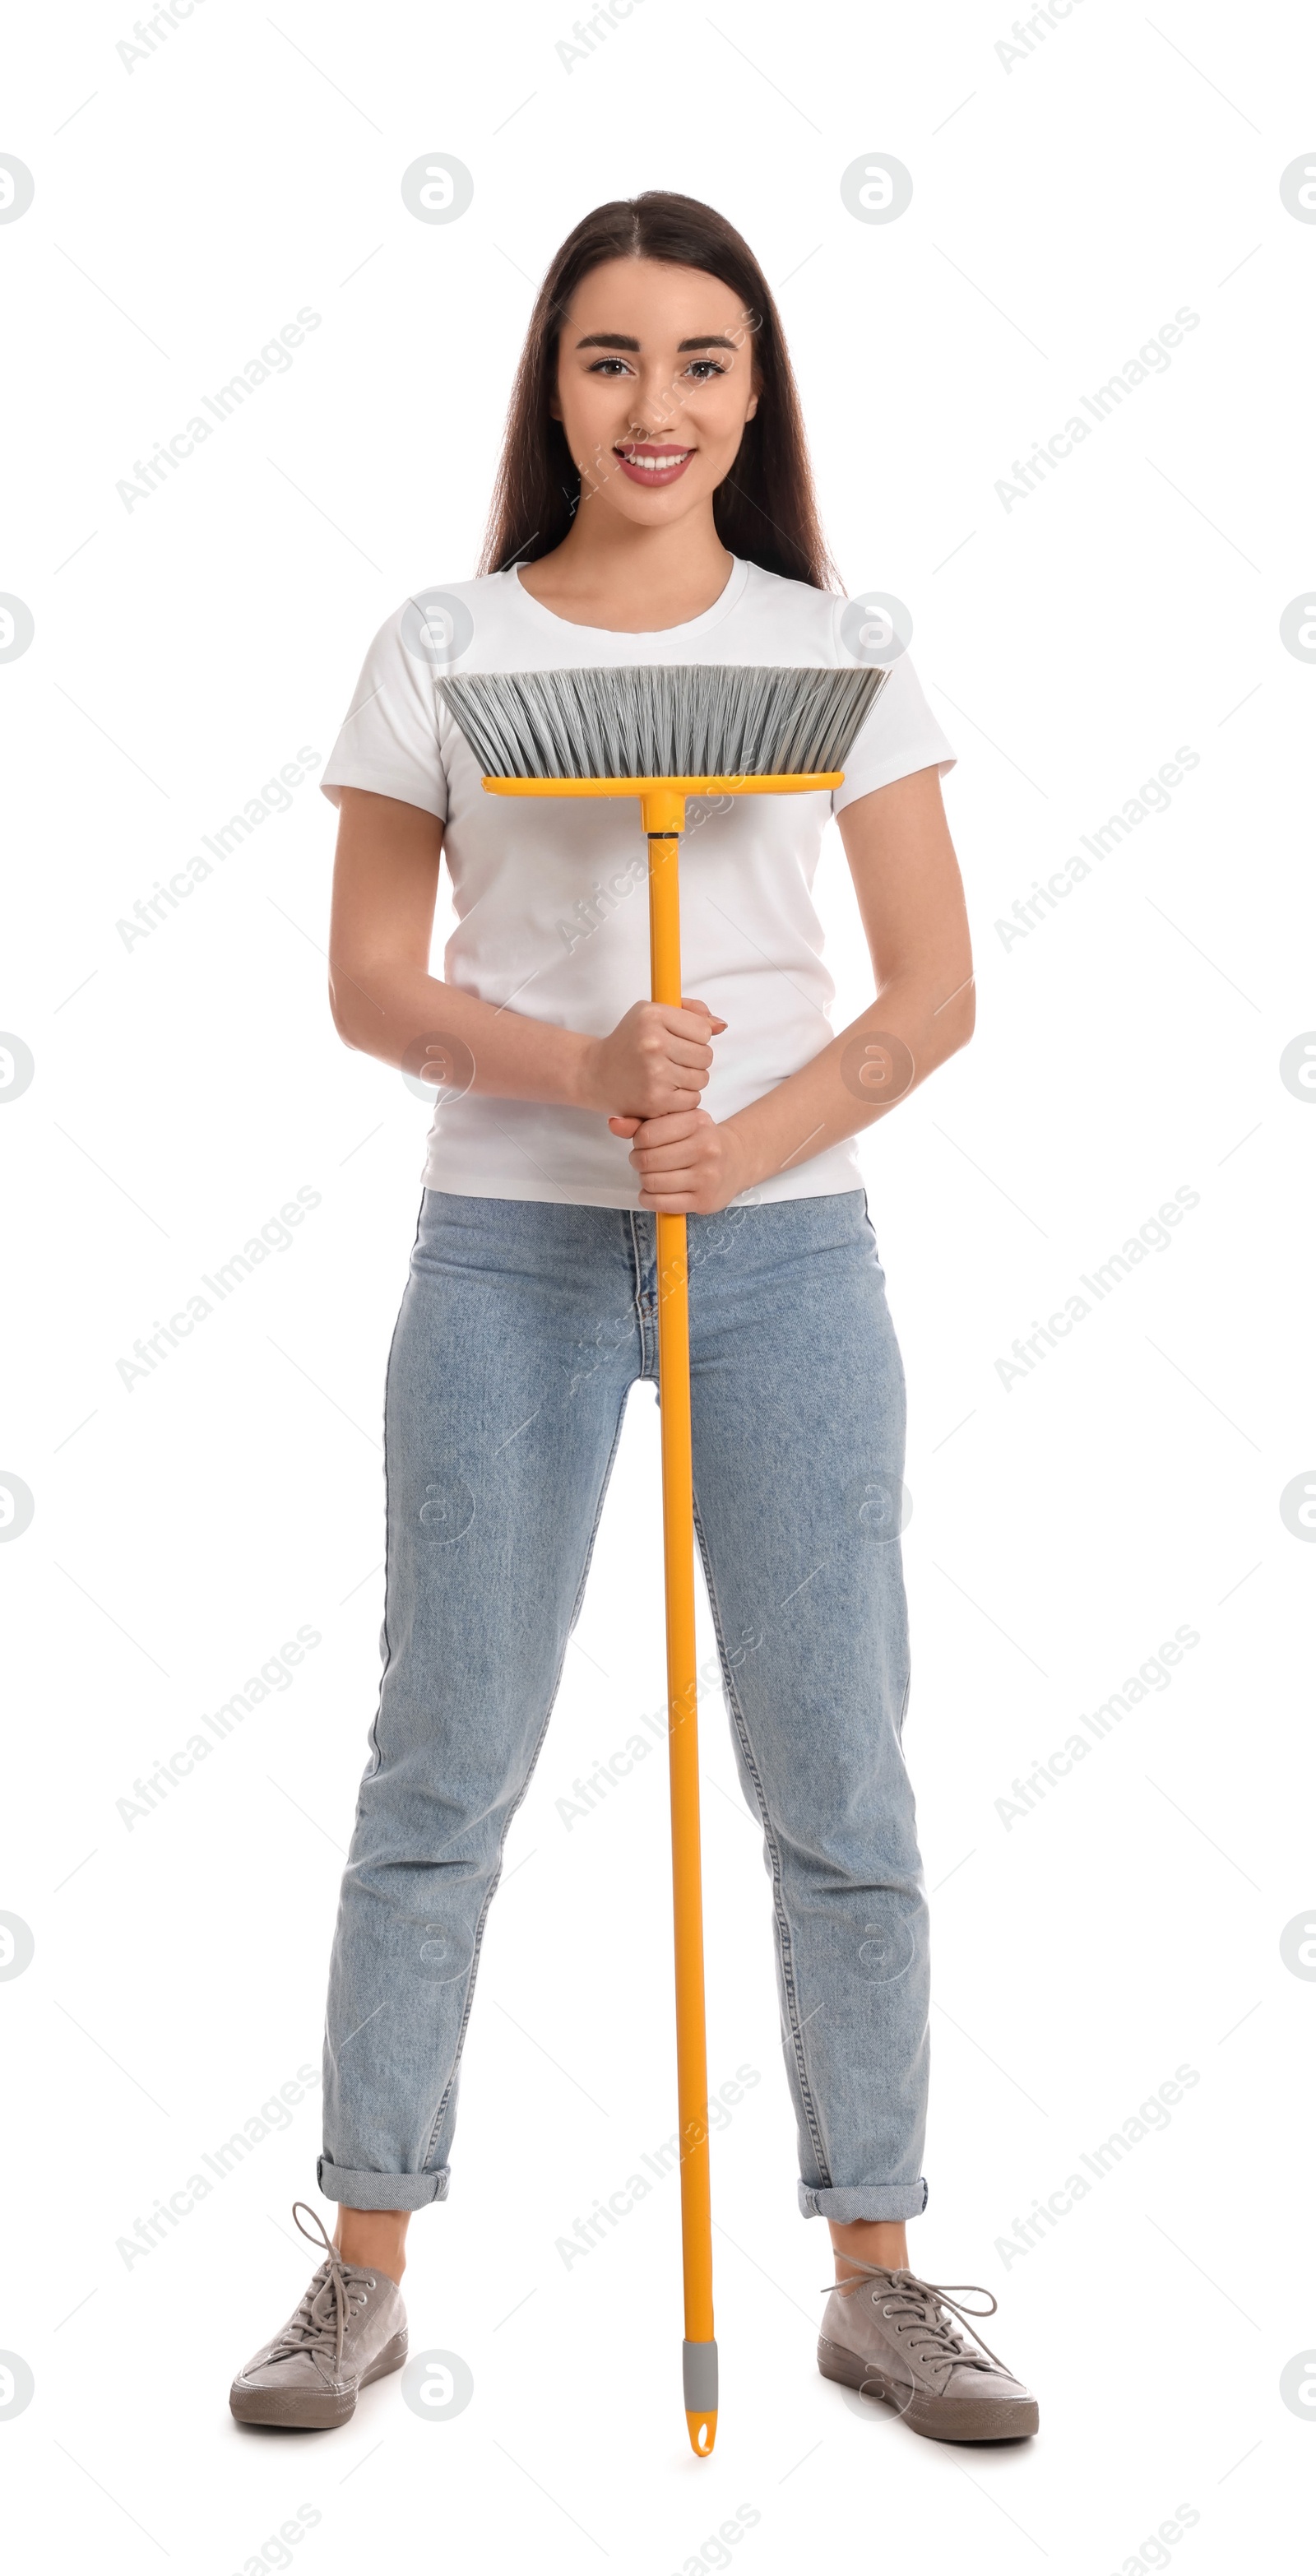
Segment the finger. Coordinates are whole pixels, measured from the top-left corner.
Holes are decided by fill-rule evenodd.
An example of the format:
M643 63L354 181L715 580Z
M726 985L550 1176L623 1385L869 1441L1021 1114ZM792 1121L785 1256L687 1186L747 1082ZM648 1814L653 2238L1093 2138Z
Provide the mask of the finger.
M646 1114L646 1124L656 1118L673 1117L692 1119L706 1114L701 1109L701 1092L695 1089L685 1090L673 1086L667 1093L662 1108L654 1107Z
M650 1156L661 1159L666 1165L673 1157L692 1163L706 1159L708 1148L689 1122L672 1121L676 1132L666 1135L638 1134L633 1141L632 1152L639 1158ZM668 1122L649 1122L651 1128Z
M610 1110L607 1118L626 1118L629 1134L642 1126L652 1126L655 1118L703 1118L707 1110L700 1110L700 1095L696 1092L678 1092L673 1091L659 1095L659 1103L650 1103L640 1110Z
M692 1187L675 1195L670 1188L665 1187L662 1191L656 1193L641 1189L639 1206L649 1212L687 1215L698 1211L698 1192Z
M694 1077L690 1077L692 1087L688 1089L671 1084L662 1095L664 1105L639 1112L616 1112L609 1115L634 1120L638 1123L649 1123L656 1118L675 1116L689 1118L707 1114L701 1110L701 1091L693 1087Z
M666 1071L674 1079L706 1081L714 1061L712 1050L707 1044L683 1038L674 1032L665 1033L662 1055L650 1060L653 1072L660 1077Z
M654 1186L685 1186L687 1181L697 1179L701 1173L707 1173L712 1167L703 1161L692 1161L688 1146L675 1146L638 1155L633 1150L628 1158L641 1180Z
M681 1006L682 1010L698 1012L713 1021L717 1027L726 1028L727 1022L712 1010L701 998L683 996Z
M709 1031L717 1032L726 1028L727 1022L701 1004L682 1003L681 1005L658 1005L664 1024L672 1033L688 1038L705 1038Z
M670 1173L636 1175L645 1198L683 1196L697 1199L701 1190L707 1188L712 1176L678 1169Z
M653 1145L670 1145L684 1142L705 1127L712 1128L713 1122L706 1112L696 1109L652 1116L640 1122L641 1131L636 1143L643 1148Z
M645 1113L618 1113L640 1115L645 1125L651 1125L660 1119L673 1118L689 1121L708 1115L701 1109L701 1097L698 1091L682 1091L674 1088L666 1093L661 1106L653 1106Z
M614 1115L609 1117L608 1122L610 1129L616 1134L623 1137L634 1136L643 1123L639 1118Z

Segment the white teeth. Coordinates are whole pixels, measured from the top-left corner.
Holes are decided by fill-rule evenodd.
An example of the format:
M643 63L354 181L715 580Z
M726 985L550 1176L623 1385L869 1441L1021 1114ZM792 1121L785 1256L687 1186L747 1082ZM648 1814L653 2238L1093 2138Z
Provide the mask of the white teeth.
M666 471L676 464L683 462L693 451L674 451L658 456L644 456L632 453L625 455L625 462L642 470L652 472Z

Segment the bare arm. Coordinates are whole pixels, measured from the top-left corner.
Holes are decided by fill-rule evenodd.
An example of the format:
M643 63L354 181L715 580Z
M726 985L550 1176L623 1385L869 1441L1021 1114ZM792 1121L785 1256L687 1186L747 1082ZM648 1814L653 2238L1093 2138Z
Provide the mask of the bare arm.
M938 771L928 767L854 801L837 818L872 958L875 1002L802 1069L720 1125L701 1110L651 1119L633 1130L631 1121L614 1121L615 1133L635 1133L631 1161L644 1180L640 1205L670 1212L710 1212L759 1182L797 1166L870 1125L969 1040L975 1023L972 960L962 883L942 804Z
M428 966L443 840L443 823L421 808L364 790L342 788L335 864L330 939L329 1003L337 1030L347 1044L421 1076L493 1096L555 1103L607 1115L623 1103L633 1118L696 1108L712 1062L711 1036L726 1025L696 1001L679 1008L639 1002L607 1037L590 1037L489 1003L431 975Z

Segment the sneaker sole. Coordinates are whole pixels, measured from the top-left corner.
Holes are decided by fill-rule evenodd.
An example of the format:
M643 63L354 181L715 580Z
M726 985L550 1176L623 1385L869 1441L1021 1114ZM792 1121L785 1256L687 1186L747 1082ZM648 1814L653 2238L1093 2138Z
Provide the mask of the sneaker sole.
M945 2400L917 2394L906 2404L904 2388L867 2365L859 2354L819 2337L817 2366L824 2377L859 2391L874 2403L881 2403L900 2415L913 2431L928 2438L966 2443L1014 2440L1039 2431L1039 2411L1035 2399L1009 2401Z
M369 2370L364 2373L357 2390L340 2395L326 2388L321 2392L254 2386L247 2388L235 2381L230 2393L230 2410L238 2422L289 2429L329 2429L348 2421L355 2412L358 2390L401 2368L407 2359L408 2339L405 2330L390 2340Z

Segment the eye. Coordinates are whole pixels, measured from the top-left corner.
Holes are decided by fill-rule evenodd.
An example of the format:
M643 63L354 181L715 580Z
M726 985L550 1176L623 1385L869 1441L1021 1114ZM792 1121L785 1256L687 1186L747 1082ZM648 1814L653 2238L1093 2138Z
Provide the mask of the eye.
M626 361L617 357L605 357L593 362L586 371L593 373L609 373L614 370L618 372L626 372Z
M711 376L723 376L727 371L725 365L710 358L693 359L687 372L693 376L697 382L707 382Z

